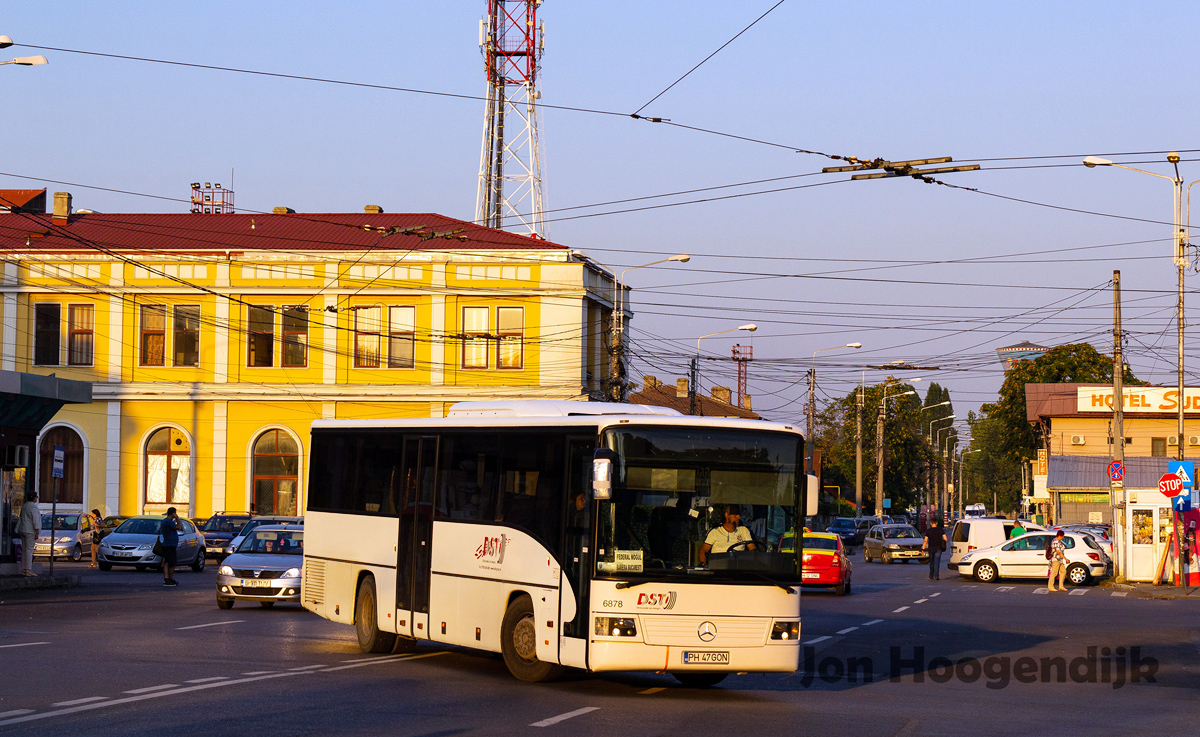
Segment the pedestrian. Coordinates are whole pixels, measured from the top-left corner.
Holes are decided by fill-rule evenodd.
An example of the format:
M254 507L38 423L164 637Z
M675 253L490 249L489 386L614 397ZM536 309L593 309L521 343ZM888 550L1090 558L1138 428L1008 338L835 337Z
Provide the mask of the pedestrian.
M1018 537L1027 533L1027 530L1023 526L1019 518L1014 521L1015 523L1009 535L1010 539Z
M31 577L36 575L32 569L32 562L36 541L41 531L41 512L36 502L38 498L36 492L30 492L27 496L21 510L19 521L16 530L22 541L22 575Z
M929 580L940 580L940 560L946 545L944 529L940 515L935 518L932 526L928 527L921 549L927 551L929 559Z
M1063 530L1058 530L1055 537L1050 543L1047 554L1050 561L1048 576L1048 591L1068 591L1064 584L1067 564L1065 553L1064 534ZM1057 590L1054 585L1056 575L1058 579L1058 585Z
M170 507L160 526L164 580L163 586L170 587L178 585L173 576L177 562L178 532L183 530L175 507Z
M90 514L92 531L91 542L91 562L88 568L97 568L97 562L99 547L102 536L102 527L103 519L100 514L98 509L93 509Z

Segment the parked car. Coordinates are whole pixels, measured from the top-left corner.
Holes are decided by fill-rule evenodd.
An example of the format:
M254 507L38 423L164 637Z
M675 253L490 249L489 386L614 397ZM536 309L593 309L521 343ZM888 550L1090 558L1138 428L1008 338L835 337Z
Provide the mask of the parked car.
M962 519L955 523L948 538L950 557L947 565L950 570L958 570L958 564L967 553L1003 544L1008 539L1015 525L1015 521L1003 518L987 518L975 517ZM1024 526L1027 531L1044 531L1043 527L1030 523Z
M107 536L109 534L128 518L128 516L116 515L111 515L104 518L103 519L100 525L101 531L101 537Z
M89 515L73 513L54 515L54 524L51 530L51 513L44 513L41 520L42 533L36 540L34 553L35 557L50 557L52 551L55 558L68 558L73 561L80 561L90 549L94 528Z
M868 533L863 544L863 554L865 562L871 562L874 558L888 564L896 560L916 559L922 561L928 561L928 553L922 549L923 537L916 529L909 525L899 525L886 524L873 527Z
M258 525L247 534L234 553L227 557L218 570L216 585L217 607L230 610L236 601L257 601L261 606L269 607L278 602L299 603L303 568L303 526L296 524L281 525Z
M101 541L97 560L100 570L107 571L115 565L128 565L143 570L161 567L162 559L151 550L159 537L161 522L165 517L161 515L144 515L129 518ZM179 543L177 553L177 563L179 567L190 565L195 572L203 571L205 563L205 550L203 538L195 526L188 520L180 518L180 523L183 529L179 534Z
M1050 527L1048 531L1055 532L1059 529L1063 529L1066 532L1076 532L1089 535L1095 540L1110 558L1113 557L1113 542L1108 536L1106 531L1096 526L1084 525L1063 525Z
M209 518L199 517L194 517L190 519L196 527L202 529L206 524Z
M303 524L303 516L264 515L250 518L234 536L224 550L226 555L232 554L250 531L261 525L294 524Z
M252 517L247 513L234 513L218 512L211 517L200 528L204 538L207 554L211 557L224 557L233 538L237 536L245 525Z
M1025 534L999 545L966 553L956 567L962 576L972 576L982 583L991 583L1003 578L1047 578L1049 563L1044 552L1055 536L1045 531ZM1067 562L1066 579L1075 585L1082 585L1107 574L1111 560L1090 535L1071 532L1064 534L1063 540Z
M911 523L906 514L890 514L882 517L882 524L894 524L907 525Z
M841 538L839 534L830 532L806 532L804 536L804 544L802 564L802 586L810 586L831 587L839 597L851 592L852 566Z
M843 545L848 548L852 546L857 542L858 526L855 518L843 517L836 517L828 526L826 532L836 534L840 539Z

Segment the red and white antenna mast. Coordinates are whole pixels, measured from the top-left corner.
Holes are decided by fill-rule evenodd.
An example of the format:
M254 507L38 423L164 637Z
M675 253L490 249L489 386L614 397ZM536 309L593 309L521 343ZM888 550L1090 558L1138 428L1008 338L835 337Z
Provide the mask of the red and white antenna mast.
M480 21L479 43L485 60L488 87L477 196L476 223L545 238L543 207L541 147L538 129L538 100L541 96L536 85L540 58L543 51L543 26L538 25L537 12L542 0L487 0L488 16Z
M753 351L752 346L740 345L734 345L732 348L732 358L737 364L738 379L737 398L737 406L748 409L747 404L748 375L747 366L748 362L753 359Z

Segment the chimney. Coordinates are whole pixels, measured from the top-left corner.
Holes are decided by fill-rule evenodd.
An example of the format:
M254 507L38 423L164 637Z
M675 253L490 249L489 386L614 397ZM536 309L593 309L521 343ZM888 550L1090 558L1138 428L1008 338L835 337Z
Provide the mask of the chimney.
M64 223L68 220L71 213L72 205L71 206L72 198L70 192L55 192L54 197L53 220L57 223Z
M273 208L273 214L294 214L295 210L289 207L283 206L277 206Z
M680 398L688 397L689 393L689 380L685 378L680 378L676 380L676 396Z
M714 386L711 391L711 395L713 399L728 405L731 404L731 389L728 387L718 386Z
M752 411L751 402L751 395L745 394L743 400L743 404L742 408L748 411Z
M368 214L382 214L384 211L382 207L378 205L366 205L364 208L364 212Z
M644 375L644 390L655 388L659 386L659 384L655 376L651 375Z

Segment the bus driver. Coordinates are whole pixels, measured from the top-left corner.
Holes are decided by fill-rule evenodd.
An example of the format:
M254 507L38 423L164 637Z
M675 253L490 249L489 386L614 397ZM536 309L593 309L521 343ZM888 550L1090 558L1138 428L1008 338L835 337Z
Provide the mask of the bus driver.
M740 543L744 544L745 549L752 551L756 549L750 532L746 527L741 525L741 516L739 506L735 504L728 504L723 507L724 520L723 524L710 530L702 547L699 554L700 565L706 566L708 562L708 555L710 551L719 554L725 553L732 547Z

